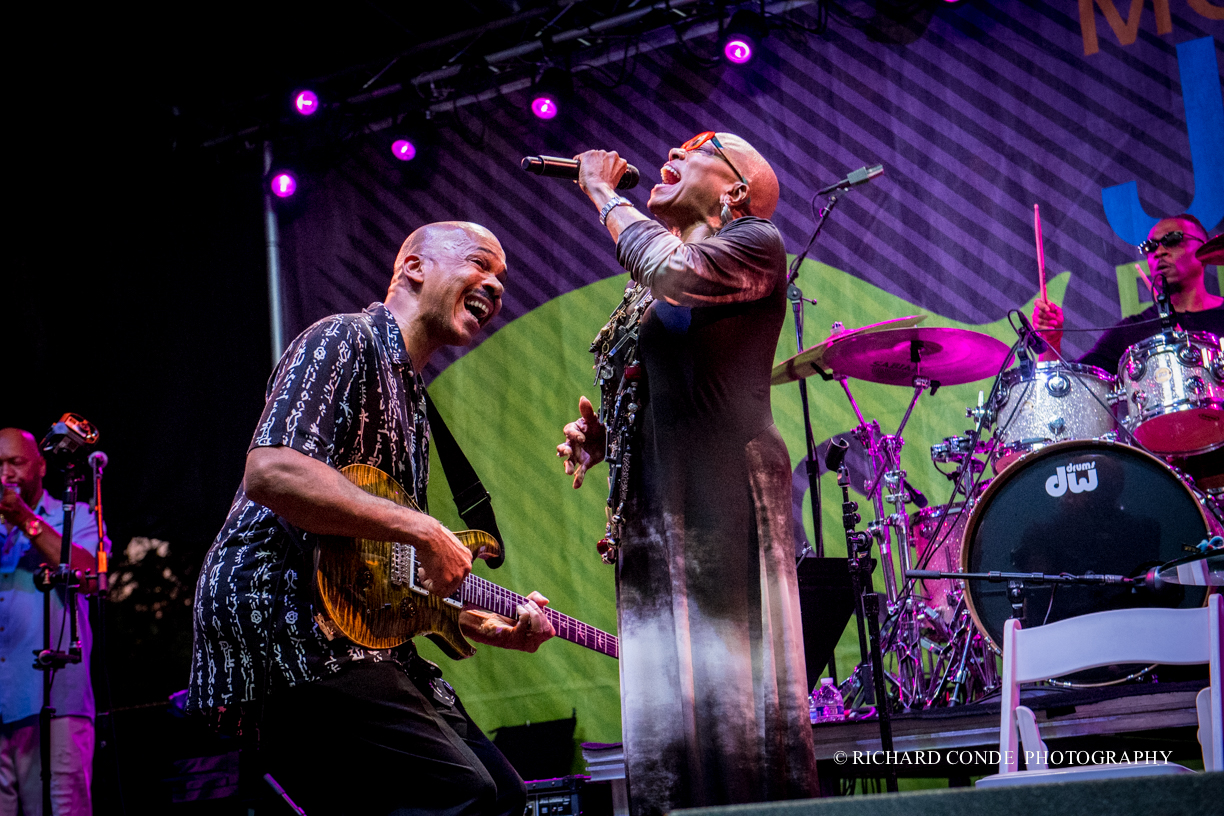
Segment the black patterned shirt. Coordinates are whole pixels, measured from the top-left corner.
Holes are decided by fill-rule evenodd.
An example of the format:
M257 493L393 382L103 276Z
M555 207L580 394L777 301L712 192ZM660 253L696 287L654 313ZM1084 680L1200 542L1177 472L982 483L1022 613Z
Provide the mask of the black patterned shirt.
M321 678L354 661L390 659L392 652L362 648L343 639L329 641L316 623L312 606L313 552L320 536L298 529L248 498L241 485L224 525L207 554L198 579L194 607L194 643L187 709L193 712L257 699L266 673L270 691ZM391 474L424 509L428 471L428 432L422 379L414 370L395 318L382 303L374 303L361 313L331 316L311 326L290 344L269 383L265 407L250 447L287 446L338 469L356 463L371 465Z

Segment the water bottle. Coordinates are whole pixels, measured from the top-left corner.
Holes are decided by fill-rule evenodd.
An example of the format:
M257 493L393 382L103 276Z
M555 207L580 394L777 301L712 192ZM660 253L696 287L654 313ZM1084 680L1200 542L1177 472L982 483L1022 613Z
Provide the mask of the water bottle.
M839 722L845 720L844 701L837 687L831 678L823 678L820 685L811 693L810 710L810 720L813 724L827 722Z

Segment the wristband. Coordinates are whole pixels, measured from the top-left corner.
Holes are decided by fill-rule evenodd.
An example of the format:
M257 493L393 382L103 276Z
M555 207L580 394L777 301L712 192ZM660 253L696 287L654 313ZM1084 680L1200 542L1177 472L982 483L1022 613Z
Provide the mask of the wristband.
M633 203L627 199L619 196L614 196L604 204L600 212L599 218L601 225L606 226L606 219L610 213L615 207L623 205L633 207Z

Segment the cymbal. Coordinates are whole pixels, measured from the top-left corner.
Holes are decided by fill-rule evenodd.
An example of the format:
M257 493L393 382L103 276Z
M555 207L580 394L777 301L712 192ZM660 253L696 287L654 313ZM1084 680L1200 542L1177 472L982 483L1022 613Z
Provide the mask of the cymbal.
M918 315L889 320L855 329L848 329L832 335L823 341L807 348L783 362L776 365L771 371L771 385L779 385L805 378L817 373L816 367L826 368L823 361L824 355L832 343L853 336L896 328L906 328L914 326L926 319L926 315Z
M1224 265L1224 233L1209 240L1205 243L1196 251L1195 255L1198 260L1204 264L1220 265Z
M911 327L890 329L843 338L835 338L823 356L824 367L839 375L881 384L910 386L916 374L935 380L942 385L959 385L995 376L1008 359L1010 349L1007 344L981 332L956 328L930 327ZM917 347L920 363L913 363L913 351Z

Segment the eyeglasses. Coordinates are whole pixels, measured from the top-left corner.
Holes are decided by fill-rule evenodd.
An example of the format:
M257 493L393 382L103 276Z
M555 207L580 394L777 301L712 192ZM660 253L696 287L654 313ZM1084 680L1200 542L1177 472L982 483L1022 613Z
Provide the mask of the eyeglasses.
M1146 240L1138 246L1139 251L1144 254L1152 254L1161 246L1168 248L1172 248L1178 246L1181 242L1187 238L1203 241L1196 236L1186 236L1183 231L1171 231L1160 237Z
M687 153L693 152L708 142L712 145L718 154L728 165L744 185L749 183L745 176L741 174L727 156L714 131L706 131L692 138L681 145L681 149Z

